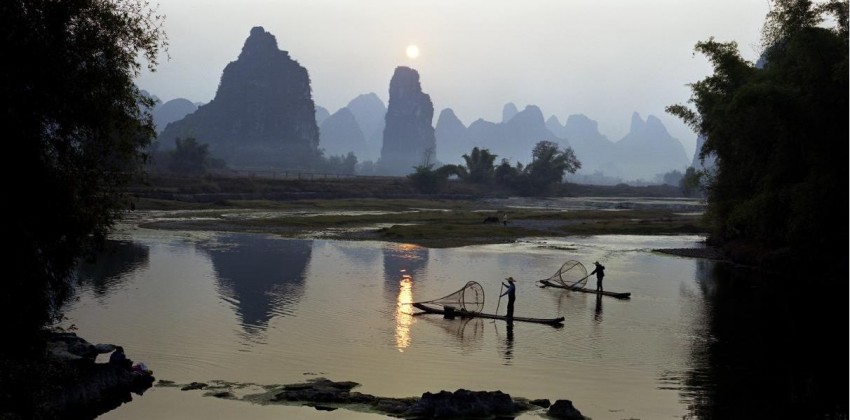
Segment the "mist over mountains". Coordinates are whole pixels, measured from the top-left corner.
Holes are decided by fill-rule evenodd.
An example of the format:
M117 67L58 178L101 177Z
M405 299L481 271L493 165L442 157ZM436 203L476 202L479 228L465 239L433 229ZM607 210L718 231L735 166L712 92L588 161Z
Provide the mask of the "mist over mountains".
M547 140L572 149L583 167L575 174L567 177L570 181L596 184L631 183L653 183L672 170L682 172L698 160L697 156L688 157L681 142L671 136L660 120L651 114L645 118L634 112L628 134L614 142L601 134L597 122L582 114L568 115L563 122L555 115L546 116L538 106L528 105L520 111L514 103L504 104L501 122L478 119L466 126L449 107L441 110L436 120L426 86L420 86L418 71L404 67L397 68L390 86L390 103L387 107L373 91L358 95L344 107L332 112L313 103L308 72L285 52L278 49L275 37L256 26L251 32L238 59L226 67L215 98L208 104L198 105L185 98L174 99L157 105L152 111L162 149L173 148L175 138L191 136L210 146L212 156L225 160L231 168L283 166L291 170L322 153L325 157L355 154L363 174L404 175L412 172L414 166L427 162L435 164L465 164L462 156L477 147L497 155L497 163L506 158L512 165L530 163L536 142Z

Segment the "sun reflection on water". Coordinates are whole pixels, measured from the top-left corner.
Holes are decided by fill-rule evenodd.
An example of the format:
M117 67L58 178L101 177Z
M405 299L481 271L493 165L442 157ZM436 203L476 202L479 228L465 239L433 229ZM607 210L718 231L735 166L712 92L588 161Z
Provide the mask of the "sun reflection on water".
M410 345L410 327L413 321L412 310L412 276L405 271L407 270L402 270L401 277L399 284L399 291L397 299L397 309L395 319L396 326L395 331L396 347L401 352Z

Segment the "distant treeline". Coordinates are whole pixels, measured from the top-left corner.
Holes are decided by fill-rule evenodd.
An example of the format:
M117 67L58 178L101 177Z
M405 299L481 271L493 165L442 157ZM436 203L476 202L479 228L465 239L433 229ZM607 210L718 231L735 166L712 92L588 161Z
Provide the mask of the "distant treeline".
M419 192L408 177L376 176L354 176L334 174L264 171L249 171L245 170L193 175L166 173L149 174L144 182L134 183L128 186L128 191L138 197L180 198L195 194L241 194L245 196L294 198L299 194L306 197L306 193L321 194L326 197L396 197L402 195L430 195ZM670 185L633 186L624 184L610 186L563 183L550 190L552 197L684 197L681 188ZM490 185L471 184L457 179L447 181L440 193L440 197L453 197L467 199L512 196L511 190Z

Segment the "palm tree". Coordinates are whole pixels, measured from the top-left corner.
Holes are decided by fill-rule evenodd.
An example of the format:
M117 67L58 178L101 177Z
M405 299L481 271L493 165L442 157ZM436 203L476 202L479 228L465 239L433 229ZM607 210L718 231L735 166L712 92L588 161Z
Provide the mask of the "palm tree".
M497 155L491 154L488 149L481 149L474 147L470 154L465 154L462 156L466 163L467 170L464 179L472 183L481 184L487 184L493 182L495 169L494 164Z

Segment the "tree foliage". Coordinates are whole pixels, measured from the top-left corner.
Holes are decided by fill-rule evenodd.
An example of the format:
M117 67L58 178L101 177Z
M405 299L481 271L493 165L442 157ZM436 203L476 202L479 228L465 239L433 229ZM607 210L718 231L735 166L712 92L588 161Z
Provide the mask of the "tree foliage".
M758 66L741 59L735 42L721 43L712 39L697 43L696 50L708 57L715 73L691 85L693 110L680 104L666 108L707 138L699 156L716 155L716 169L707 179L708 217L714 229L709 239L717 243L754 250L749 256L753 262L767 264L793 260L811 262L843 237L831 224L843 219L845 211L844 194L846 162L842 155L848 144L848 68L847 1L831 1L816 7L806 0L782 0L774 2L763 29L764 52ZM834 27L823 26L825 14L841 17ZM835 258L846 263L844 255Z
M658 177L663 184L670 185L680 185L684 175L678 170L673 170L660 175Z
M194 137L188 137L184 139L178 138L175 140L176 148L170 152L171 156L170 169L173 172L183 174L191 174L196 175L206 173L210 165L209 145L199 143Z
M536 143L531 153L531 163L525 166L518 162L513 168L505 159L495 170L495 177L497 184L508 186L519 194L524 195L542 195L548 193L554 185L562 183L565 172L574 173L581 168L581 162L577 159L571 148L561 150L557 143L546 140Z
M466 164L466 169L461 178L474 184L488 184L493 182L495 170L494 163L497 155L491 154L488 149L481 149L474 147L470 154L464 154L462 157Z
M414 167L414 173L408 175L407 177L411 182L415 190L422 193L429 194L434 194L442 190L448 181L449 176L454 175L458 175L461 171L457 165L445 165L437 169L433 169L435 165L432 160L435 156L434 148L429 148L423 152L423 163Z
M327 172L336 174L355 175L358 165L358 160L356 156L352 151L344 155L334 155L327 157L324 156L324 151L320 149L320 152L318 169L322 172Z
M681 178L679 182L679 186L685 196L694 196L701 193L701 182L705 173L697 170L693 167L688 167L685 173Z
M445 165L440 167L435 170L433 164L414 166L414 173L407 175L415 190L421 193L430 194L434 194L440 192L446 184L450 175L458 175L459 167L456 165Z
M151 115L145 112L154 104L132 83L143 67L139 60L144 59L151 70L155 68L160 51L168 47L159 16L144 1L102 0L55 1L50 0L8 0L0 3L0 41L7 65L0 66L0 83L3 102L0 119L15 160L22 173L7 173L7 179L14 179L9 196L17 201L11 207L11 268L0 291L0 314L11 328L11 335L26 339L60 314L60 304L67 291L75 262L105 237L122 210L127 208L127 198L121 192L126 182L140 174L146 157L144 150L155 136Z
M550 141L539 141L532 150L532 162L527 165L517 162L513 167L507 159L502 159L499 165L493 166L497 155L492 154L486 149L473 148L472 153L463 155L467 167L457 167L454 173L464 181L477 184L493 184L510 189L521 195L542 195L548 193L554 185L562 182L566 172L575 173L582 166L571 148L560 149L557 143Z
M551 185L562 182L565 173L574 173L581 168L581 163L579 162L571 148L560 149L557 143L549 141L540 141L535 146L532 152L532 161L525 170L529 177L532 184L545 191Z
M501 163L494 169L494 180L496 184L504 186L511 186L516 184L524 169L523 164L517 161L516 166L511 166L510 162L506 159L502 159Z

